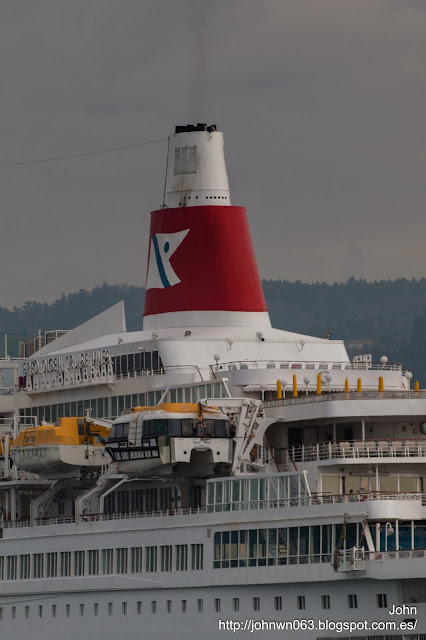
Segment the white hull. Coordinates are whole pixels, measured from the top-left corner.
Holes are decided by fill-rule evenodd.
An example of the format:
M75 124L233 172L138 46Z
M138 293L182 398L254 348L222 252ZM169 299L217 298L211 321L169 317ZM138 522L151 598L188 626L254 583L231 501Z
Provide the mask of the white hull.
M397 602L397 581L368 581L350 580L343 584L334 582L286 584L253 584L207 587L166 589L159 582L154 589L135 577L133 589L123 588L121 576L104 579L104 588L73 591L53 591L43 596L37 593L1 598L0 605L3 609L3 617L0 623L1 636L7 640L21 640L27 636L35 640L73 640L77 637L110 640L122 637L131 640L169 638L176 640L197 640L201 637L211 640L223 637L259 638L284 637L288 640L312 640L316 638L351 638L375 636L382 638L405 633L397 630L340 632L332 630L321 630L249 631L219 630L219 624L233 621L248 625L264 621L271 622L288 621L296 626L304 619L313 621L314 626L319 627L320 621L375 622L399 623L408 618L415 618L417 622L415 633L426 634L426 604L416 604L417 614L397 616L389 614L387 609L377 609L376 592L387 592L389 601ZM356 593L358 598L358 609L348 609L347 596ZM299 594L306 597L306 611L297 610L296 599ZM331 609L321 609L321 597L324 593L330 596ZM282 597L282 611L275 610L276 597ZM253 598L259 598L260 611L253 611ZM239 598L239 612L234 611L235 598ZM186 601L186 614L182 610L182 601ZM55 617L52 617L52 605L56 606ZM216 606L220 606L220 612L216 612ZM13 619L12 607L16 607ZM152 611L155 601L156 613Z

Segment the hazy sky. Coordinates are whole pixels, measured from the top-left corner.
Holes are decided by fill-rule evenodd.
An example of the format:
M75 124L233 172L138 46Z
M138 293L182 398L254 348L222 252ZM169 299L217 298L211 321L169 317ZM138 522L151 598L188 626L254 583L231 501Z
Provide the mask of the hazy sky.
M0 164L95 150L167 137L175 125L197 120L216 124L224 131L233 202L247 207L261 275L266 278L341 281L352 275L369 279L426 276L426 143L426 0L86 0L3 0L0 7ZM50 301L61 294L107 282L144 284L150 211L161 205L167 144L163 143L99 156L28 166L0 167L1 221L0 306L20 305L27 300Z

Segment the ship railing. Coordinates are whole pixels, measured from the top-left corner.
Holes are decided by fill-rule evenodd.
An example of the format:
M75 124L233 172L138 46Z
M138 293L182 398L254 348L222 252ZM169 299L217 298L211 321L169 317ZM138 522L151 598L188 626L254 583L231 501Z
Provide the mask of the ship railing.
M419 558L426 558L426 549L400 550L387 551L365 552L368 559L372 561L379 561L387 559L396 559Z
M406 399L413 400L426 398L426 391L373 391L375 390L356 392L357 391L345 392L343 390L333 393L316 394L306 395L300 395L297 397L286 398L266 401L262 404L264 408L271 408L283 406L287 406L304 404L330 402L352 400L368 400L399 399Z
M141 370L129 371L121 373L115 373L114 376L116 380L126 380L134 378L145 377L169 374L169 373L190 374L194 374L194 381L203 381L203 377L199 368L197 365L177 365L175 366L172 365L168 366L162 366L157 368L153 368Z
M206 514L206 507L185 507L187 508L167 509L148 511L137 511L87 514L80 517L82 522L93 522L134 519L156 517L164 517L184 515ZM75 516L58 516L54 517L49 517L39 518L35 520L35 525L38 526L64 524L70 524L75 523ZM5 521L3 525L5 528L26 527L30 526L30 519L21 519L13 521Z
M368 362L331 362L327 363L323 361L293 361L271 360L249 361L246 360L242 361L234 361L211 365L212 372L216 372L237 370L260 369L299 370L319 370L317 372L337 370L347 371L354 370L358 371L366 370L389 371L402 371L402 365L399 363L390 363L384 364L380 362L376 363Z
M398 500L413 501L419 500L426 505L426 494L416 493L399 493L371 492L358 494L333 495L324 493L307 496L240 502L233 502L195 507L184 507L173 509L166 509L147 511L137 511L87 514L81 517L81 522L92 522L122 520L193 515L239 511L285 508L301 506L311 506L385 500L390 501ZM67 524L75 523L75 516L61 516L40 518L35 521L36 526ZM4 521L3 527L10 528L30 527L30 519L20 519L13 521Z
M401 439L383 440L375 439L357 440L334 442L322 442L311 444L294 445L288 448L288 456L295 462L308 462L334 459L375 458L408 458L415 457L426 458L426 439L421 440Z
M310 499L311 505L335 504L340 503L350 503L370 501L392 501L396 500L411 501L420 501L424 504L426 504L426 493L410 492L383 492L381 491L365 492L360 491L356 493L344 494L338 494L334 495L327 493L313 493Z

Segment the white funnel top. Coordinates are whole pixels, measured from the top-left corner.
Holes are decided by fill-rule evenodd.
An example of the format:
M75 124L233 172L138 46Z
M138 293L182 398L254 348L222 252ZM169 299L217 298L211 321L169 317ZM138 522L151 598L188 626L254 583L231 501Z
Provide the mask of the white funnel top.
M216 131L216 125L196 124L198 125L177 126L175 134L169 136L168 161L164 202L164 208L170 208L207 205L216 205L227 206L231 205L229 185L225 161L224 150L223 133Z

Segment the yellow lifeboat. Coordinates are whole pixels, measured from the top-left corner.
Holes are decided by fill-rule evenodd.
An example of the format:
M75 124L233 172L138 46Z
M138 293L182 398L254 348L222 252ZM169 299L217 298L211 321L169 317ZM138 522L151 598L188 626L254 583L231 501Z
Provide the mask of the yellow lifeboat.
M78 477L82 472L86 472L90 469L96 470L103 465L109 463L110 459L103 446L110 433L110 429L79 417L67 417L59 419L53 424L30 427L21 431L13 443L10 450L11 456L17 468L50 478L69 477Z
M134 477L169 475L173 473L186 476L208 477L232 463L233 445L233 437L228 417L217 408L204 406L200 403L166 403L153 407L136 407L123 413L112 425L106 448L111 457L118 465L121 472Z

